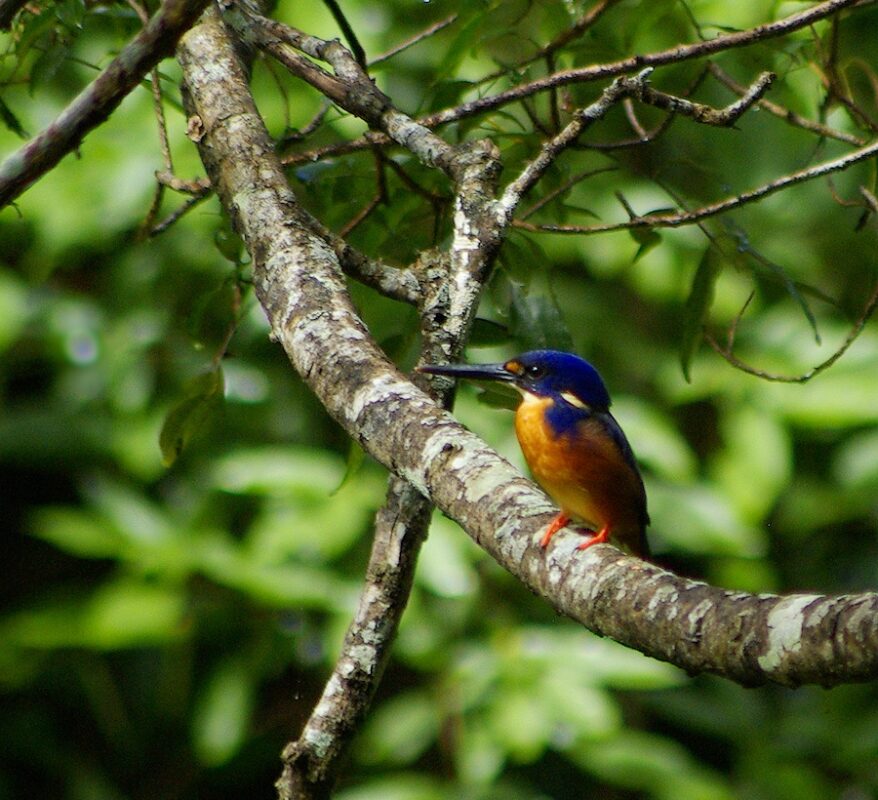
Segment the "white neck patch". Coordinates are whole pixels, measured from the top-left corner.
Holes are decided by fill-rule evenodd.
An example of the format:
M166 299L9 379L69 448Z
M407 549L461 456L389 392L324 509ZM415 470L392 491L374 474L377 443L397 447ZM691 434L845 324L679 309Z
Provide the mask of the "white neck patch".
M540 402L544 400L544 398L538 395L528 391L518 386L513 384L514 387L522 396L524 403Z
M560 395L567 403L577 408L584 410L589 410L589 406L581 400L575 395L569 392L561 392Z

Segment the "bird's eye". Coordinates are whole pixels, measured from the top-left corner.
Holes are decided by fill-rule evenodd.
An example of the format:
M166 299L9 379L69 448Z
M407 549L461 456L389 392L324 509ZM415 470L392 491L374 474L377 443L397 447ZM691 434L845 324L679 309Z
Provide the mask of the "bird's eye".
M541 365L537 364L531 364L526 367L525 372L528 378L537 379L543 376L545 372L545 368Z

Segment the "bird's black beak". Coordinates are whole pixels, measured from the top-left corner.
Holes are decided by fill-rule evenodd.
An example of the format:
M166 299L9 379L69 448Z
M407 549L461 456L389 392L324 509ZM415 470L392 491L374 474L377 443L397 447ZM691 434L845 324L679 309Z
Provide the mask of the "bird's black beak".
M507 363L471 365L462 364L440 365L425 365L417 368L418 372L435 375L440 375L458 378L513 383L518 380L519 375L507 368Z

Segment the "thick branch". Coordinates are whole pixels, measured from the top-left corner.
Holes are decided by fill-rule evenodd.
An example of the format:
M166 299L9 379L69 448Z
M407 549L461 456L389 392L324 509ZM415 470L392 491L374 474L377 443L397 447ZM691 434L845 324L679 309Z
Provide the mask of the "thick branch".
M544 496L474 435L466 431L388 363L358 319L345 292L338 263L332 251L306 227L255 110L233 103L222 88L213 88L206 70L197 68L194 30L181 50L191 96L197 100L205 131L202 151L220 195L253 254L255 284L277 340L332 415L377 459L415 486L455 520L502 565L563 612L595 631L692 672L711 671L748 685L771 681L792 685L812 682L826 685L878 677L878 596L871 594L837 597L803 596L777 597L730 592L678 577L648 563L624 556L610 546L597 546L582 554L573 554L579 537L561 535L546 554L536 540L554 511Z
M179 38L195 21L208 4L208 0L167 0L146 26L120 53L96 79L42 132L5 160L0 167L0 208L14 200L32 183L52 168L67 154L77 148L87 133L108 118L111 113L161 59L172 54Z
M289 743L282 753L284 764L282 776L276 783L279 798L316 799L330 797L342 757L365 718L389 657L392 644L411 589L417 556L429 525L432 505L405 481L394 477L390 482L387 501L376 517L374 539L363 590L356 613L346 634L341 653L319 701L298 739Z
M273 281L286 273L272 273L273 247L302 260L300 293L318 301L317 315L341 313L353 325L359 325L339 280L338 267L316 222L296 205L250 95L244 75L217 15L208 13L204 22L184 39L179 54L185 72L187 106L200 119L206 135L200 141L201 154L213 182L257 262L257 290L269 305ZM417 553L426 532L431 506L427 498L398 477L391 482L386 505L376 520L375 538L366 581L356 616L348 631L341 656L319 702L299 738L284 751L285 769L277 787L281 797L325 798L330 790L341 758L369 706L384 667L410 589ZM498 237L486 235L482 221L491 202L498 172L494 148L475 144L457 151L455 169L461 176L455 212L456 240L475 230L479 247L455 259L423 259L417 270L423 275L423 336L426 360L459 355L477 305L480 287L496 248L484 243L498 241ZM339 305L318 303L321 296L339 299ZM323 269L312 270L311 257L323 263ZM275 240L278 222L287 233Z
M364 120L375 130L381 132L416 155L426 166L438 166L452 175L455 164L454 149L425 126L395 109L348 50L337 41L324 40L260 15L247 0L239 0L235 5L227 5L224 18L244 40L263 48L296 75L316 88L337 105ZM335 76L330 74L295 51L326 61L334 68Z

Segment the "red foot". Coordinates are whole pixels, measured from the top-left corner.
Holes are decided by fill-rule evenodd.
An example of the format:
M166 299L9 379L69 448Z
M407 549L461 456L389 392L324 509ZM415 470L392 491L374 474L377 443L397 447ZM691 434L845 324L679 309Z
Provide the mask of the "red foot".
M544 534L540 542L540 547L545 549L549 543L550 540L555 533L567 525L571 518L561 511L552 522Z
M610 534L610 525L606 524L600 531L596 533L590 538L579 545L578 544L577 550L584 550L595 544L607 542Z

